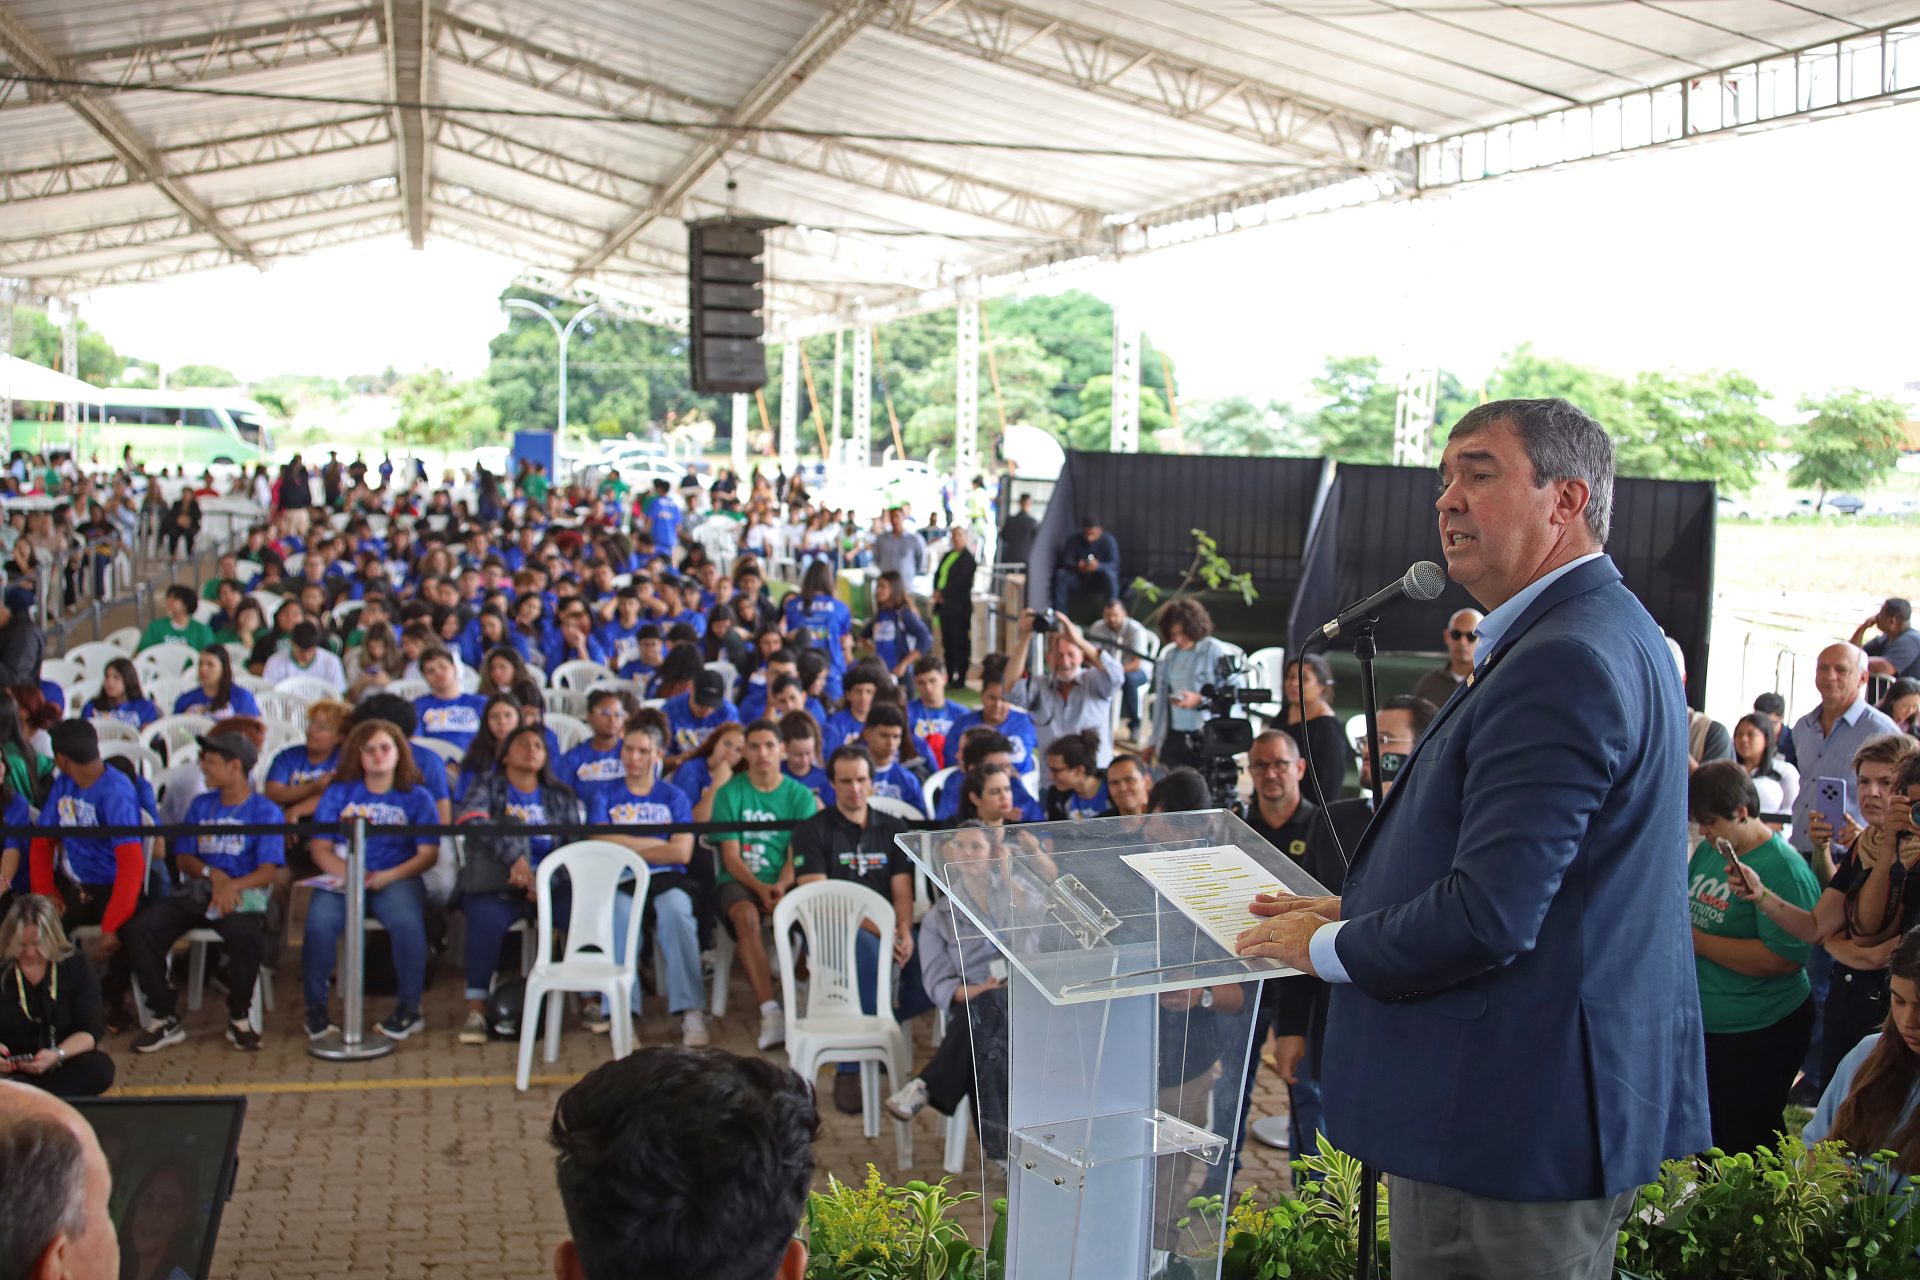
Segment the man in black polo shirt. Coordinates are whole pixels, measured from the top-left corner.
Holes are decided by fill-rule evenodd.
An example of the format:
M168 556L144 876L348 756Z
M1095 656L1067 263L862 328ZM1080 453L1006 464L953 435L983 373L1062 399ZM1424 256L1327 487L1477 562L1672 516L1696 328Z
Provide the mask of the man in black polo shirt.
M790 845L798 885L829 879L856 881L891 902L895 915L891 962L899 967L895 1016L903 1022L931 1007L925 996L916 959L913 926L913 867L894 839L909 828L904 821L869 807L873 786L873 761L863 746L848 745L833 751L826 765L836 802L796 826ZM863 1013L875 1014L875 994L882 941L872 920L864 922L856 955ZM833 1095L836 1107L847 1115L862 1111L858 1063L841 1063Z

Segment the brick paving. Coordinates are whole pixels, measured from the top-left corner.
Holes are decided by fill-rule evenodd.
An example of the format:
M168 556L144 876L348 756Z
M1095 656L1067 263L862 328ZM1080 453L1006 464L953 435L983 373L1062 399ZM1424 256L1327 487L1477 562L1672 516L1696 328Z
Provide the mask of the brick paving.
M212 1276L240 1280L297 1280L336 1276L482 1280L550 1274L551 1249L566 1233L544 1135L553 1105L566 1085L608 1058L608 1038L589 1034L569 1018L555 1064L535 1055L533 1086L523 1095L513 1089L516 1045L461 1046L455 1037L465 1008L457 964L442 958L431 973L424 1029L381 1060L341 1065L310 1058L300 1026L297 951L289 947L276 980L277 1011L267 1016L266 1045L257 1055L235 1052L223 1037L224 1001L211 983L202 1009L183 1013L190 1039L158 1054L135 1055L124 1036L110 1037L121 1095L239 1093L249 1098L235 1194L226 1210ZM823 1096L823 1131L817 1146L821 1186L829 1172L845 1180L863 1179L870 1161L891 1181L940 1177L944 1119L928 1108L914 1125L915 1160L911 1174L897 1170L891 1120L876 1141L863 1137L859 1116L841 1116ZM743 979L737 976L728 1016L712 1023L716 1046L754 1053L758 1015ZM1238 1187L1286 1185L1285 1155L1249 1141ZM679 1026L653 997L636 1033L640 1044L679 1043ZM1256 1094L1255 1115L1284 1113L1285 1089L1265 1070ZM930 1018L915 1025L916 1063L927 1057ZM977 1153L956 1187L979 1190ZM367 1001L373 1019L386 1015L392 1000L376 996Z

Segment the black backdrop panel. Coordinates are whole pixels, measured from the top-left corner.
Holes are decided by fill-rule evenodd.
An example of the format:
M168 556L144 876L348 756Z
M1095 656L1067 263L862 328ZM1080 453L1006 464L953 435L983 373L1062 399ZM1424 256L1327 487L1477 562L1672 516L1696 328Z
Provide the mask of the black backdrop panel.
M1029 604L1043 602L1060 545L1076 532L1082 515L1096 517L1119 543L1122 587L1140 575L1171 587L1192 560L1193 528L1207 531L1235 570L1250 573L1263 597L1285 600L1294 593L1325 465L1320 459L1230 457L1101 453L1070 451L1031 558Z
M1290 647L1296 652L1309 631L1335 615L1338 609L1399 577L1412 562L1428 558L1444 565L1437 530L1435 474L1431 469L1347 464L1338 466L1289 625ZM1708 483L1619 478L1616 482L1609 554L1657 623L1680 643L1687 658L1689 700L1698 707L1703 702L1712 593L1714 487ZM1476 605L1461 587L1451 583L1436 602L1403 605L1384 615L1376 632L1383 651L1439 651L1441 634L1452 611Z

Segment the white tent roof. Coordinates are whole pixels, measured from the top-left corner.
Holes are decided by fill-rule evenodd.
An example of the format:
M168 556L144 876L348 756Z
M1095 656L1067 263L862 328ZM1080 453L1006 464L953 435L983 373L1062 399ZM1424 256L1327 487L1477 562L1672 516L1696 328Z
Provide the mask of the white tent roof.
M14 400L55 403L75 402L93 404L103 403L100 389L78 379L34 363L9 355L0 354L0 391Z
M1919 0L635 0L0 0L0 271L54 293L275 257L377 236L443 237L509 252L546 282L674 312L685 305L685 220L731 211L780 220L769 262L775 318L850 318L1276 218L1572 160L1920 97Z

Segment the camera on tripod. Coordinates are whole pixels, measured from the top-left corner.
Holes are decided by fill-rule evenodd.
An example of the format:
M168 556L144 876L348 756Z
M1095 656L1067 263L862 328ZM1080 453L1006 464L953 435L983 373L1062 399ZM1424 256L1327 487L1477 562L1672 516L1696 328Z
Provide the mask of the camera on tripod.
M1237 708L1270 701L1270 694L1263 690L1238 688L1232 681L1246 671L1246 667L1231 657L1223 657L1216 663L1215 682L1203 685L1198 692L1210 717L1201 725L1199 749L1204 761L1199 770L1208 785L1211 799L1216 807L1237 811L1242 807L1238 789L1239 767L1235 757L1251 748L1254 736L1251 720L1233 714Z

